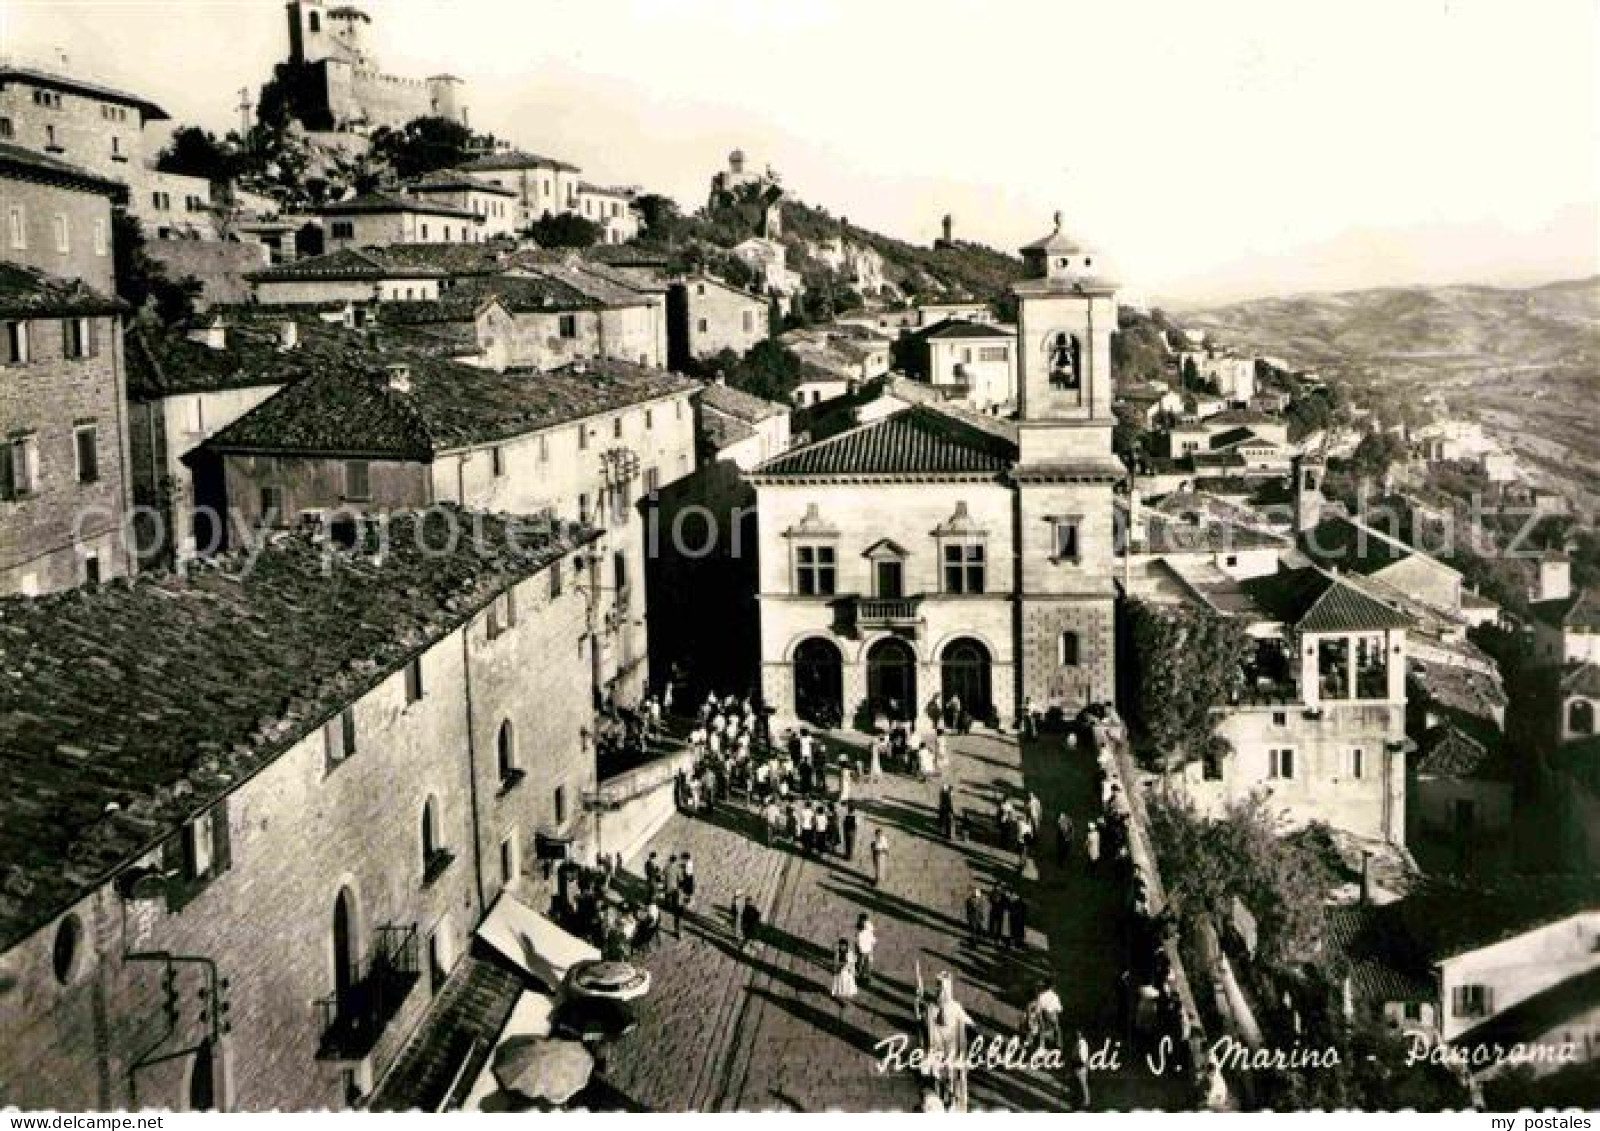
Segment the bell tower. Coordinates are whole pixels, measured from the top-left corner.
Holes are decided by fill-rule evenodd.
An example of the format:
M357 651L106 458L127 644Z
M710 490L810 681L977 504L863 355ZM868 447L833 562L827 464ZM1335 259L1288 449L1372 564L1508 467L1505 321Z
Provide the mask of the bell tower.
M1113 453L1111 337L1117 326L1116 285L1100 274L1095 253L1063 234L1059 212L1052 233L1022 248L1025 277L1012 288L1018 302L1019 459L1016 468L1019 543L1018 632L1022 692L1041 708L1060 707L1069 717L1091 703L1112 701L1115 687L1114 489L1126 471Z

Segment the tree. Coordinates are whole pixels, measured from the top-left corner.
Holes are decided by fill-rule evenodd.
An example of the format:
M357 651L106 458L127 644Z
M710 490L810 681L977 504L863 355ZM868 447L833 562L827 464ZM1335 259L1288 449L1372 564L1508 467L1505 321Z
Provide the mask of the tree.
M1199 372L1194 358L1190 356L1183 359L1182 368L1182 384L1184 388L1196 387L1199 380Z
M786 404L791 401L793 391L803 376L803 365L799 357L776 340L768 339L757 343L742 357L729 349L724 349L709 359L690 365L691 375L710 380L721 378L730 386L766 399Z
M215 182L230 182L238 172L238 161L234 151L208 131L196 126L184 126L177 129L157 157L157 168L161 171L203 178Z
M386 162L397 177L405 181L432 172L461 164L472 156L476 139L471 130L455 120L441 117L423 117L411 121L399 130L381 128L372 135L371 146L372 153Z
M1129 682L1130 719L1136 744L1144 758L1168 772L1198 758L1222 756L1227 750L1227 741L1215 732L1214 709L1226 704L1242 682L1241 667L1251 648L1250 638L1236 620L1187 606L1168 606L1133 600L1129 606L1134 664L1140 678Z
M195 278L187 277L175 282L169 278L165 265L149 255L140 223L135 217L120 210L113 212L113 238L114 272L118 296L139 311L149 311L166 324L171 325L187 320L194 315L194 304L203 287Z
M673 244L680 237L684 219L680 207L674 199L658 193L647 193L636 198L634 204L641 217L642 235L654 241Z
M1405 442L1398 436L1390 432L1374 431L1364 435L1353 452L1349 462L1352 470L1359 478L1374 481L1383 481L1393 464L1405 458L1407 451Z
M602 234L602 228L597 223L571 213L552 214L548 212L528 226L528 233L541 248L586 248L598 243Z

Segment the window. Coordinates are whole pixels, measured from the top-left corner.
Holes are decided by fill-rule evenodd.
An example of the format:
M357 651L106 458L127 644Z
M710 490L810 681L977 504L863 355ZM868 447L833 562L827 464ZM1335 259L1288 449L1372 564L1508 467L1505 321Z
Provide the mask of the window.
M332 239L352 239L354 235L354 222L347 220L334 220L331 225Z
M370 499L370 467L366 461L351 460L344 463L345 499L355 501L365 501Z
M1223 772L1222 757L1220 753L1211 749L1207 749L1202 756L1202 776L1204 781L1223 781Z
M948 543L943 546L945 592L952 594L980 594L985 591L986 569L986 546L981 542Z
M420 227L421 241L426 242L429 237L429 232L427 223L423 222Z
M565 823L567 816L567 810L565 786L555 787L552 798L554 823L558 828Z
M1272 724L1277 727L1283 727L1287 726L1287 712L1281 711L1274 711L1272 715Z
M1053 522L1053 556L1056 561L1078 562L1080 554L1079 518L1058 519Z
M413 659L406 664L404 671L405 692L406 702L410 704L419 701L424 695L422 660L420 656Z
M6 323L5 355L7 364L25 364L29 359L29 346L28 323L19 321Z
M497 478L504 477L505 473L505 461L503 449L498 445L490 449L490 455L492 475Z
M1346 769L1348 776L1354 779L1360 779L1364 777L1365 762L1363 749L1353 748L1347 752Z
M1490 988L1479 984L1468 984L1455 987L1452 994L1452 1011L1457 1018L1476 1018L1488 1016L1492 1011L1492 992Z
M629 582L629 573L627 559L624 552L620 551L613 551L613 563L614 587L620 595L627 590Z
M549 578L549 598L554 599L560 596L563 590L563 584L564 562L560 558L551 563Z
M489 606L487 621L487 633L490 639L494 639L516 624L516 611L514 590L509 589L494 599Z
M497 733L496 744L496 762L498 774L503 788L508 788L521 778L521 772L517 765L515 735L512 722L508 719L503 721Z
M644 470L643 477L644 490L647 495L654 495L659 489L659 469L655 467L649 467Z
M646 430L653 430L653 410L646 407L644 415L644 422Z
M573 314L560 314L558 318L558 334L560 338L570 340L578 338L577 323L577 316Z
M32 495L38 488L38 454L36 437L30 435L10 438L7 442L3 453L6 458L0 460L0 495L10 500Z
M77 426L74 430L76 476L79 483L85 484L97 482L99 478L98 463L98 430L95 424Z
M1294 750L1289 748L1274 748L1268 750L1268 778L1276 780L1291 780L1295 777L1294 756Z
M156 191L152 193L152 206L154 210L161 211L169 211L171 207L171 200L169 192Z
M57 253L64 254L68 253L70 249L69 229L67 219L64 214L56 214L53 218L53 228L55 240L55 249Z
M1081 641L1078 633L1070 630L1062 632L1058 640L1058 665L1064 667L1077 667L1081 662Z
M14 137L14 127L12 121L9 117L0 117L0 139L10 139Z
M623 436L623 417L619 415L613 421L613 439L621 439Z
M68 984L75 975L82 946L82 925L77 916L69 914L60 921L55 934L52 951L52 967L55 978L62 984Z
M104 257L109 253L109 244L106 220L98 219L93 224L93 248L95 256Z
M83 317L66 319L62 323L63 345L63 357L71 359L79 359L97 354L97 324L94 319Z
M807 596L829 596L836 592L836 550L832 545L801 545L796 548L796 586L799 594Z
M422 882L425 887L442 874L452 859L451 855L444 847L437 799L431 796L425 801L421 819L421 837Z
M579 450L587 450L589 437L587 425L581 423L578 427L578 444Z
M1008 361L1008 351L1005 346L998 347L983 347L979 349L978 358L979 362L987 362L991 363Z
M585 493L580 493L579 498L579 522L586 525L589 524L591 518L590 511L590 496Z
M549 458L549 445L548 436L541 434L538 439L538 458L540 462L548 462Z
M119 136L113 135L111 138L111 155L114 160L122 156Z
M704 333L708 332L709 328L709 323L706 318L699 319L697 328L699 332Z
M53 124L47 124L45 128L46 132L46 149L59 151L62 147L59 146L57 139L56 129Z
M354 712L352 708L347 708L323 724L326 763L330 769L354 754L356 750L356 728Z
M742 328L745 333L753 332L755 328L755 317L753 311L747 310L742 312Z
M21 206L12 206L8 212L8 222L11 247L16 250L26 250L27 246L25 212Z
M100 556L98 552L86 552L83 559L83 584L90 586L98 585L102 579Z
M500 848L500 862L502 885L508 887L516 883L520 872L520 856L516 833L514 829L503 841Z

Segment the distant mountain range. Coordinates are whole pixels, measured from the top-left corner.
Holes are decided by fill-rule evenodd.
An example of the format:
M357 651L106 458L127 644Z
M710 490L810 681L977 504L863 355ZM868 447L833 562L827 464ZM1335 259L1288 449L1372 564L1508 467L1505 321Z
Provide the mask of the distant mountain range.
M1395 397L1415 406L1430 398L1432 414L1478 419L1515 450L1537 479L1562 489L1583 506L1600 499L1600 430L1593 426L1600 389L1600 276L1523 288L1475 286L1417 286L1251 300L1182 314L1184 326L1213 332L1226 342L1343 379L1355 397Z

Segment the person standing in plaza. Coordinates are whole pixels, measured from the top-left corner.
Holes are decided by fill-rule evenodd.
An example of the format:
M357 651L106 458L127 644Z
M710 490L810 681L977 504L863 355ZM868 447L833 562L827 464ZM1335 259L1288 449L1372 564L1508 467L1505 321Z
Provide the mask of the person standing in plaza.
M1088 863L1091 870L1096 869L1100 855L1100 834L1097 822L1090 821L1086 837L1085 850Z
M955 813L953 787L947 783L941 787L939 796L938 821L941 835L947 840L954 837Z
M680 883L681 903L684 909L688 909L692 904L696 888L696 880L693 860L689 852L684 852L681 858L682 877Z
M883 829L879 828L875 832L871 846L871 850L873 862L873 883L875 887L881 887L886 880L888 863L889 847L889 841Z
M991 892L989 903L988 927L991 940L998 945L1003 945L1007 934L1008 895L1002 886L996 885Z
M759 942L762 922L762 915L759 907L754 899L747 898L741 910L741 949L753 942Z
M1010 919L1011 943L1017 950L1026 950L1026 937L1027 905L1020 893L1012 891L1010 901Z
M1087 1110L1090 1104L1089 1075L1089 1061L1090 1053L1088 1041L1080 1029L1076 1033L1070 1052L1069 1063L1074 1083L1074 1102L1077 1110Z
M860 959L854 946L848 939L841 938L837 941L834 957L834 973L830 988L830 994L839 1005L841 1017L858 994L858 985L856 968Z
M968 943L975 948L979 946L986 927L986 922L988 915L988 901L981 887L975 886L965 899L965 917L968 930Z
M1031 696L1025 696L1022 711L1022 726L1023 736L1028 740L1036 739L1038 734L1038 714L1037 709Z
M868 776L871 782L880 782L883 776L883 759L884 751L887 745L887 739L881 735L874 738L871 744L870 761Z
M846 808L842 821L842 829L844 849L844 856L847 861L853 862L859 822L853 803L849 803Z
M681 938L681 923L683 898L681 889L682 879L682 869L675 854L669 860L664 876L667 908L672 916L674 937Z
M815 818L810 801L803 801L800 806L799 813L799 838L801 851L808 855L812 853L813 835Z
M819 804L816 809L813 824L813 850L816 855L821 856L826 855L831 844L828 809L826 805Z
M1070 858L1072 845L1075 835L1074 823L1068 813L1064 810L1058 815L1057 826L1057 865L1064 867Z
M857 980L862 987L868 986L872 974L876 942L876 931L868 913L862 913L858 919L855 943L855 950L858 956Z

